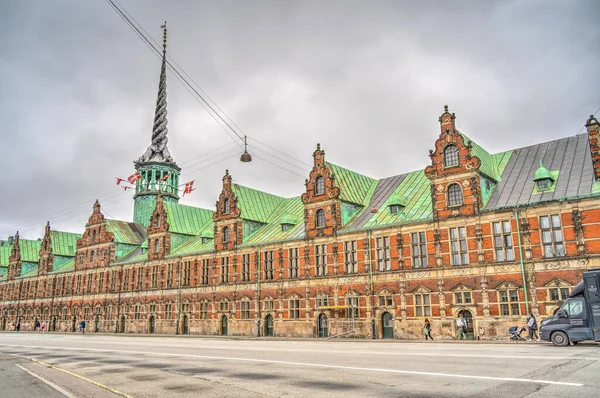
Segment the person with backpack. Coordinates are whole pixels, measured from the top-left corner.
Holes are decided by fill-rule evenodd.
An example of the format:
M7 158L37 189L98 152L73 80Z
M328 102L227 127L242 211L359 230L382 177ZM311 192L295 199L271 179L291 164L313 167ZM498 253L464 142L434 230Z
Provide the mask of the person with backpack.
M527 339L531 341L534 340L540 341L537 331L537 322L535 316L531 313L528 321L527 326L529 330L529 339Z
M425 317L424 326L424 334L427 341L430 337L431 340L434 340L431 334L431 324L427 317L426 319Z

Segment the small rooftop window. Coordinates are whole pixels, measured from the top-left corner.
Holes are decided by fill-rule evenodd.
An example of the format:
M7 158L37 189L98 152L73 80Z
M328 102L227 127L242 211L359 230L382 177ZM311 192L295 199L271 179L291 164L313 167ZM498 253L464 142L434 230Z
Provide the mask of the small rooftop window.
M407 200L402 196L397 194L393 194L389 199L387 204L389 207L391 215L392 214L396 214L401 213L401 211L405 208L407 204Z
M540 159L540 166L535 173L534 180L538 189L538 190L542 191L547 190L551 188L555 181L555 180L550 171L544 167Z

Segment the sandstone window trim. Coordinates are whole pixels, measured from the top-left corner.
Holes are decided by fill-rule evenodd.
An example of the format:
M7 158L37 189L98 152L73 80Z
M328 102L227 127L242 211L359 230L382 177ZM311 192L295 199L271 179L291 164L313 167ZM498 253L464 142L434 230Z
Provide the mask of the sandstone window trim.
M207 259L202 259L202 263L201 272L202 270L201 281L202 285L208 285L209 283L210 262L210 259L206 258Z
M298 278L299 276L299 248L290 248L289 251L289 266L290 278Z
M414 301L415 315L417 317L428 317L432 316L431 313L431 293L418 292L413 294Z
M498 289L498 295L500 315L503 316L521 316L521 305L519 293L519 289L515 287L508 286Z
M229 283L229 257L222 257L221 260L221 283L224 284Z
M358 272L357 249L357 240L353 240L344 242L344 249L345 263L346 273L350 274Z
M359 295L355 292L351 291L346 294L345 299L346 304L347 308L347 315L346 315L348 319L354 319L359 317Z
M288 312L289 315L289 319L300 319L300 299L298 298L292 298L288 300L289 305Z
M554 215L540 216L539 223L542 248L542 254L544 258L562 257L566 256L564 241L564 236L562 230L562 222L560 214L552 214Z
M325 194L325 178L322 176L320 175L316 178L315 183L315 194L316 196Z
M273 280L274 278L274 251L270 250L272 251L265 251L263 260L264 262L264 274L265 280Z
M268 298L263 301L263 309L266 311L270 311L274 310L274 300L270 298Z
M319 293L316 297L316 308L325 307L329 306L329 296L325 294L321 293Z
M325 210L323 209L318 209L315 214L316 214L315 218L316 220L316 224L315 222L316 228L324 228L326 225L326 217Z
M492 231L494 246L494 251L495 257L497 262L510 261L514 261L515 257L512 233L511 221L509 220L492 222Z
M223 243L229 243L230 241L230 230L227 226L223 228L222 233L222 237Z
M377 271L390 271L391 269L390 241L390 237L376 237L376 247Z
M467 241L467 236L466 227L462 227L448 228L449 234L450 250L451 264L454 266L469 265L469 259Z
M323 276L327 275L327 248L325 243L320 245L315 245L315 264L316 276Z
M250 281L251 273L251 254L247 253L249 254L243 254L242 257L242 265L241 280L244 281Z
M228 312L229 310L229 302L226 298L222 298L219 302L219 311L222 312Z
M245 299L241 301L240 306L240 315L242 320L247 320L251 319L250 314L250 301L247 299Z
M443 164L444 168L454 167L459 165L459 154L458 147L453 144L449 144L444 148L443 155Z
M226 215L230 213L231 211L231 207L230 200L227 198L225 198L223 202L223 214Z
M412 262L413 268L428 268L427 244L426 237L426 232L412 232L411 235L411 252Z
M199 313L200 319L204 320L208 319L208 301L204 299L200 302L200 306Z
M448 207L459 207L464 204L463 195L462 189L459 184L455 183L451 183L447 189L447 193Z

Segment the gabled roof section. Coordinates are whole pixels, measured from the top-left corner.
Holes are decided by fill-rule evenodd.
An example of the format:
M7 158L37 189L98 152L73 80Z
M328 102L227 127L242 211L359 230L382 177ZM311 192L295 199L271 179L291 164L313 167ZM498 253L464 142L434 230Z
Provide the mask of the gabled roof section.
M41 240L34 240L20 239L19 241L20 253L22 262L28 262L35 263L39 262L39 253L41 246Z
M70 260L52 270L49 274L53 274L66 272L70 272L75 270L75 258L74 258Z
M281 205L273 212L267 224L253 234L249 239L244 242L243 246L256 244L280 241L290 239L296 239L304 237L304 222L302 221L304 216L304 206L300 197L285 199ZM299 221L286 231L282 231L281 220L285 217L298 220Z
M481 163L479 170L481 173L495 181L500 181L502 173L512 151L503 152L495 155L491 154L471 139L461 132L459 132L465 140L465 144L471 144L471 156L476 156L480 159Z
M76 252L76 246L77 240L83 236L80 234L51 230L50 234L52 245L52 252L54 255L65 256L75 256Z
M502 180L495 188L484 209L492 209L520 205L542 201L572 198L599 193L594 183L594 173L587 133L521 148L514 150L502 175ZM558 171L558 177L553 191L545 191L534 195L534 175L539 166L540 159L549 170Z
M0 281L6 280L8 275L8 267L4 266L0 266Z
M0 240L0 266L5 266L7 267L9 263L9 259L12 247L8 241L4 241Z
M430 187L430 181L426 176L424 170L419 170L414 172L386 178L379 180L369 203L352 221L342 228L342 231L347 230L351 230L380 225L385 225L418 220L429 219L432 217L432 207ZM396 200L396 197L403 197L406 201L406 206L401 212L393 214L389 209L389 203ZM370 213L373 207L378 209L377 213Z
M284 198L271 194L236 184L233 184L233 191L237 199L237 206L241 211L241 218L264 223L267 223L274 210L285 200Z
M377 184L377 180L358 173L326 161L326 165L333 171L335 178L335 185L340 188L340 198L341 200L365 206L368 202Z
M167 258L189 254L192 254L205 252L209 252L214 250L214 243L213 239L206 239L205 243L203 241L206 237L199 235L192 238L175 249L170 255L166 256Z
M108 231L113 233L115 243L122 243L136 245L141 245L146 238L147 234L146 229L141 225L130 222L117 220L107 219L105 220Z
M23 278L34 277L38 276L38 265L36 264L23 264L22 267L21 271L21 275L19 277Z
M201 208L165 201L164 206L168 215L169 231L175 233L187 235L196 235L207 222L212 220L213 211Z

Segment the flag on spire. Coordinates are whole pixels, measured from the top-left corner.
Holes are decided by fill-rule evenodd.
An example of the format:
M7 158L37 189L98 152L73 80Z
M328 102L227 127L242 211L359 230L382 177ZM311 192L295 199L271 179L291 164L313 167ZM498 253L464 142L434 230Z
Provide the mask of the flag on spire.
M192 181L185 184L184 191L182 197L186 195L184 194L189 194L194 190L193 185L193 184L195 180Z
M158 178L158 182L162 182L167 180L169 176L169 174L165 174L164 176L159 179Z
M127 178L128 182L133 185L134 183L135 185L136 181L142 178L140 174L137 172Z

